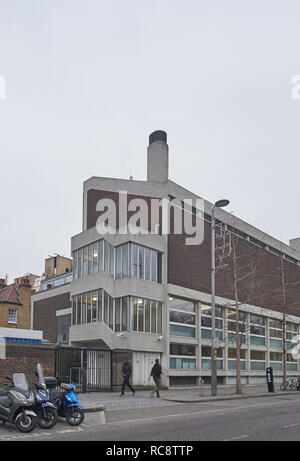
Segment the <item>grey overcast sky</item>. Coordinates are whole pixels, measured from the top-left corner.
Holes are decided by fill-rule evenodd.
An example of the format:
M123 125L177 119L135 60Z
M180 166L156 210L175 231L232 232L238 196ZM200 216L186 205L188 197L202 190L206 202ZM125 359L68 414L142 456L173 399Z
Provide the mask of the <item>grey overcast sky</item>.
M0 74L6 81L6 100L0 100L0 182L1 208L0 277L8 274L10 280L27 272L42 274L45 257L56 252L70 257L70 237L81 231L83 181L93 176L146 179L146 152L149 134L158 128L167 131L170 150L170 178L210 201L225 197L231 199L231 210L239 217L287 243L290 238L300 237L298 178L300 162L300 101L291 98L292 77L300 73L300 0L0 0Z

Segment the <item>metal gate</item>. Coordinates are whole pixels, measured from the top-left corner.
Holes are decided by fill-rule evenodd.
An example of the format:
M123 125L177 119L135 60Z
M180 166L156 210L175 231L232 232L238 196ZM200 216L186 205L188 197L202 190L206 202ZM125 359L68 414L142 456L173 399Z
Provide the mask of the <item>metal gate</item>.
M56 347L55 375L60 382L71 382L75 385L78 392L87 392L108 390L112 390L112 351L108 350L65 347Z

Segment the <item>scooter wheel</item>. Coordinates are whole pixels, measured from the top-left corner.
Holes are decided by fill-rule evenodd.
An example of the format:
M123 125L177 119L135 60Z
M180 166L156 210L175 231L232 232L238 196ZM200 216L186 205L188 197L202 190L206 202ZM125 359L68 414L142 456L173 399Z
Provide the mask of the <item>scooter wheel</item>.
M69 424L73 426L75 426L79 425L83 422L84 418L84 412L81 408L77 407L69 407L66 411L66 419Z
M38 422L39 426L43 429L49 429L56 425L56 424L58 420L58 416L57 411L53 408L47 407L45 408L40 410L38 414Z
M18 418L16 422L16 426L20 432L28 433L34 430L36 426L37 422L37 418L35 416L31 415L22 414L21 417Z

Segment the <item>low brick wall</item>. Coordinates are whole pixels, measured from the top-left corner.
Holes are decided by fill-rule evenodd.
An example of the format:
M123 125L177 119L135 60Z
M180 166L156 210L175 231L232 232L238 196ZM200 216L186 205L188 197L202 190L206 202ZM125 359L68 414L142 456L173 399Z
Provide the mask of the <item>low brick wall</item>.
M41 363L43 367L45 375L55 376L55 348L47 346L22 343L15 343L6 343L6 359L0 359L0 386L1 388L7 375L12 377L12 373L25 373L30 386L32 388L32 383L36 381L35 371L37 363Z

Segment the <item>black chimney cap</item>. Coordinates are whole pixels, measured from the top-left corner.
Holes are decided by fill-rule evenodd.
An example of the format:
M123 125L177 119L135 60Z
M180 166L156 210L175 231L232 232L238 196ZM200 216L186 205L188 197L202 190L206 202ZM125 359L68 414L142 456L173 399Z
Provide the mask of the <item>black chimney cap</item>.
M157 130L157 131L152 132L149 137L149 145L156 141L162 141L166 143L167 143L167 134L166 132L161 130Z

